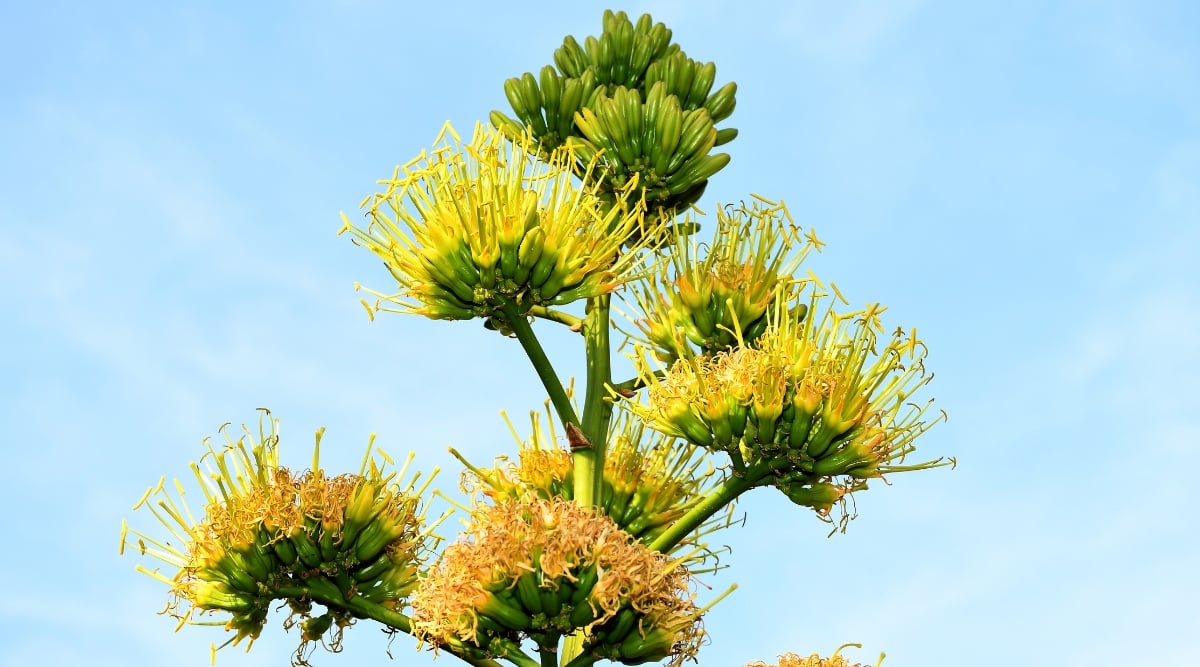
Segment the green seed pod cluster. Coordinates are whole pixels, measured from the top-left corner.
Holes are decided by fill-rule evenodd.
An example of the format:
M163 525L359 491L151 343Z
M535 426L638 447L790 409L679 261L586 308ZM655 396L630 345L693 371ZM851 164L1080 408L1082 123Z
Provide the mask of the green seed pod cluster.
M371 455L372 443L360 473L329 477L318 468L315 454L312 470L296 474L279 465L276 423L267 414L256 438L249 430L235 442L228 433L224 449L206 443L205 465L191 465L208 503L199 522L183 501L183 487L177 481L178 501L163 490L163 482L148 490L135 508L147 507L174 536L164 541L133 530L136 541L129 543L129 530L123 529L122 552L127 544L178 569L173 578L143 569L172 587L168 611L182 623L192 621L195 613L229 612L226 629L235 633L232 643L258 638L273 600L287 600L302 629L302 644L319 640L326 631L340 632L350 621L350 616L336 605L355 596L389 609L399 608L417 585L417 576L425 550L423 522L415 476L404 489L392 482L397 473L386 473ZM326 615L310 615L312 599L330 607ZM317 431L317 451L324 431Z
M710 241L700 242L694 234L679 237L659 250L666 257L644 278L632 283L628 298L642 314L631 318L658 359L667 362L696 354L711 354L754 342L767 328L768 313L784 285L788 284L810 251L823 245L813 231L801 235L784 204L753 195L751 202L718 207L716 227ZM795 303L790 305L794 317L802 319L807 311L807 304Z
M437 646L470 647L489 657L502 656L505 650L528 637L541 644L581 630L586 652L631 664L673 656L675 663L694 655L704 634L700 627L701 610L692 603L691 576L683 564L647 548L605 516L567 500L528 497L475 507L465 538L449 546L411 600L414 635Z
M591 173L605 191L615 192L635 181L644 192L649 213L667 218L700 200L709 178L729 163L729 154L710 152L737 137L737 129L714 127L732 114L736 103L736 84L731 82L714 89L716 67L712 62L702 63L691 59L671 39L671 31L645 14L634 24L625 12L605 11L600 37L587 37L582 44L569 35L554 55L554 65L507 80L503 89L517 119L495 110L491 114L492 123L514 135L530 134L545 152L566 144L578 144L581 157L579 175L592 156L601 156L601 168Z
M942 465L942 459L911 465L902 462L915 449L914 440L944 418L944 413L931 421L923 419L932 401L919 405L911 402L912 395L933 378L924 372L925 347L914 335L899 329L887 341L881 339L878 304L852 313L837 313L831 306L820 312L821 301L829 297L814 283L808 309L801 315L782 306L790 299L779 298L767 315L769 321L763 333L751 342L712 355L681 358L665 369L654 370L643 353L638 360L640 378L648 386L648 403L629 401L625 404L653 428L712 450L727 453L735 470L742 474L751 469L763 471L763 483L772 483L796 503L814 508L822 518L848 492L866 487L865 481L885 474Z

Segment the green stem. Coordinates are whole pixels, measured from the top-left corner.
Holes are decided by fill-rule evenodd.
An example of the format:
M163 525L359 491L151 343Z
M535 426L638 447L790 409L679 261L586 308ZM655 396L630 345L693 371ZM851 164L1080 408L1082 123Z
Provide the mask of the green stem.
M644 383L639 376L625 381L612 385L613 389L619 393L630 393L642 388Z
M345 602L347 608L379 622L407 633L411 635L411 621L408 616L369 601L359 596L355 595Z
M410 635L412 634L411 619L406 615L370 601L358 595L345 596L332 581L322 578L306 580L306 586L281 587L275 591L280 596L293 599L310 598L328 607L345 609ZM456 657L476 667L501 667L496 661L484 658L476 658L465 654L452 647L440 646ZM534 665L524 667L538 667Z
M683 539L716 513L733 501L744 492L758 485L769 475L771 462L767 461L759 461L748 467L745 472L732 474L723 482L650 544L650 549L665 553L677 546Z
M552 309L541 306L533 306L529 309L528 314L537 318L560 323L565 325L574 331L579 331L582 326L584 320L576 316L566 312Z
M590 646L584 646L582 651L571 659L563 664L563 667L589 667L595 663L596 659L590 650Z
M602 295L588 300L583 328L585 343L586 365L586 378L581 431L591 447L576 448L573 452L575 489L574 496L582 504L595 505L598 500L598 491L602 486L604 458L613 405L608 396L607 389L611 381L610 316L610 296Z
M594 663L594 659L591 659L590 653L584 653L586 639L581 629L576 631L572 634L567 636L563 642L561 652L561 663L562 667L587 667Z
M558 667L557 652L557 641L552 645L539 647L540 660L541 662L540 667Z
M574 483L573 496L578 504L590 507L597 505L596 490L597 486L595 481L597 466L597 450L592 446L573 450L572 454Z
M503 305L502 310L506 322L518 339L535 369L561 421L565 424L573 424L579 428L580 423L563 386L545 352L533 331L525 315L518 313L514 303L508 302Z
M518 643L498 638L494 638L491 643L490 648L497 656L510 662L519 667L542 667L540 663L522 651Z
M408 634L412 634L411 619L406 615L370 601L358 595L344 596L339 590L337 596L330 596L324 591L324 587L310 585L309 590L313 598L323 604L341 607L377 621L385 625L399 630Z
M643 378L639 376L612 385L612 388L619 393L623 393L635 392L645 387L646 383ZM666 376L666 371L661 369L653 372L652 375L660 379Z

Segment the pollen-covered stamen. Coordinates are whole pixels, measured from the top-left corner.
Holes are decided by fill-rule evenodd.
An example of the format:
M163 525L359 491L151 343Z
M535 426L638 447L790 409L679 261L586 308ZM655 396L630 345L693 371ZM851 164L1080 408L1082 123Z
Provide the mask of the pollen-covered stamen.
M617 657L625 643L634 646L652 636L655 647L667 649L660 656L692 657L703 633L698 627L702 611L692 603L691 576L682 562L646 548L607 517L563 498L545 499L529 496L476 507L464 538L449 546L412 599L414 634L436 646L461 642L494 651L493 643L544 633L560 635L582 630L585 643L599 654Z

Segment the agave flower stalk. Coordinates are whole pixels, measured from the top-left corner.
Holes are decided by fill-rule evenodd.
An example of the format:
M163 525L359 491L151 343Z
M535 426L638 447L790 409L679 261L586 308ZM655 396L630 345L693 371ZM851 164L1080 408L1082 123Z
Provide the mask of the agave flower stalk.
M717 126L734 111L737 84L715 85L716 66L687 57L664 24L609 11L599 37L565 38L551 65L504 82L516 120L498 111L465 142L448 123L429 149L402 165L360 204L367 222L356 226L343 214L341 231L381 260L395 284L362 301L370 317L388 310L442 320L473 320L518 340L545 389L556 420L533 413L527 438L509 424L520 447L516 458L477 468L458 455L469 500L464 534L444 548L426 519L423 498L432 478L387 470L393 462L371 442L358 474L329 475L319 466L320 430L310 470L295 472L279 465L277 423L265 412L257 430L208 448L192 469L205 500L202 513L191 512L181 482L150 488L134 508L149 510L167 530L166 538L122 527L122 544L165 564L167 571L137 567L170 587L166 612L183 624L223 625L233 636L224 644L254 643L275 604L302 639L292 662L303 666L318 642L336 652L346 628L366 617L479 667L589 667L601 659L627 664L694 659L705 635L701 618L734 587L700 608L697 576L723 567L706 537L730 525L735 502L750 489L770 485L826 522L837 507L845 530L850 495L891 474L952 464L954 459L909 463L917 439L946 417L918 394L932 379L916 329L885 332L878 303L853 311L834 285L797 275L807 254L824 243L795 224L783 203L761 197L718 208L710 240L699 241L701 211L692 207L731 156L713 150L737 137L737 129ZM580 403L558 374L533 328L539 318L580 332L586 367ZM633 378L613 383L611 301L616 293L630 309ZM775 667L862 667L841 656L842 646L829 657L783 655Z

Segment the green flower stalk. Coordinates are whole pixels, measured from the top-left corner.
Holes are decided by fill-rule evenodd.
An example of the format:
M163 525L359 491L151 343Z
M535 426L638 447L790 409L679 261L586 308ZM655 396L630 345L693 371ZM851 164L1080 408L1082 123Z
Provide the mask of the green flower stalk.
M476 507L463 539L449 546L412 599L414 634L435 646L462 645L479 648L492 657L513 657L526 636L542 647L555 647L560 637L580 632L583 638L582 660L606 658L629 664L672 657L672 666L694 656L704 635L699 619L705 610L693 605L692 579L682 559L673 559L647 548L605 516L561 498L547 499L529 496Z
M824 245L811 230L802 235L784 204L754 195L751 203L717 208L717 223L711 241L702 244L694 234L678 236L662 250L667 256L646 278L631 284L633 299L643 316L632 319L659 359L669 361L695 353L710 354L754 341L767 328L767 313L783 285L788 284L810 251ZM802 318L807 305L799 304L795 315ZM684 226L697 226L689 219Z
M621 410L614 422L604 463L603 479L596 509L610 518L623 530L641 542L649 544L716 487L721 477L713 466L707 450L648 429L630 413ZM574 500L575 472L570 451L559 445L553 422L543 419L538 412L530 412L531 436L523 440L509 421L509 427L519 445L518 461L512 462L502 455L491 470L472 466L455 451L450 450L465 465L463 490L481 493L494 503L534 497L549 500L559 498ZM716 556L699 538L730 525L733 508L732 504L724 514L707 522L698 529L697 534L675 546L671 551L690 550L689 567L694 573L710 557Z
M933 400L918 406L912 396L934 377L924 371L925 348L914 332L897 329L888 340L881 340L882 327L878 316L885 309L875 304L857 312L838 313L831 304L821 310L822 301L831 301L814 283L807 309L784 308L791 300L781 293L770 311L765 331L752 342L705 357L680 358L667 369L654 371L642 352L638 360L639 376L648 388L648 402L626 401L626 406L659 431L729 455L736 474L760 474L762 483L773 483L796 503L814 508L822 518L849 492L867 487L865 481L892 473L944 465L941 459L908 465L904 459L915 450L914 440L946 416L924 419Z
M356 242L379 256L398 284L399 291L389 295L367 290L379 299L373 306L363 302L369 313L382 310L420 314L435 319L484 318L504 329L504 307L513 303L521 316L531 308L565 304L609 293L627 280L635 264L634 251L622 252L622 247L633 239L654 236L643 229L642 202L629 188L617 193L614 201L601 202L594 188L574 185L570 169L577 157L570 147L557 148L543 162L535 158L534 140L526 135L511 140L495 129L479 125L466 145L448 123L432 149L399 168L383 190L362 203L370 222L365 229L352 225L343 214L343 232L349 232Z
M348 601L354 600L386 610L398 610L417 585L417 573L431 545L418 499L425 488L416 488L417 474L403 488L393 481L405 471L387 473L372 455L371 443L359 474L329 477L317 467L322 430L318 430L312 470L295 473L279 465L277 422L264 413L256 436L247 429L235 442L222 426L226 444L221 449L206 441L206 455L191 467L205 498L204 513L198 520L186 502L184 486L176 480L176 498L167 491L162 480L146 492L133 509L147 508L170 533L165 540L123 526L121 552L129 545L175 570L170 576L138 565L138 569L171 587L166 612L182 624L220 624L196 619L199 615L227 612L224 628L236 634L225 645L247 641L247 649L261 633L273 600L286 600L293 614L286 624L302 626L301 655L307 643L317 641L330 631L335 648L342 630L363 614ZM323 615L310 614L314 598L329 607Z

